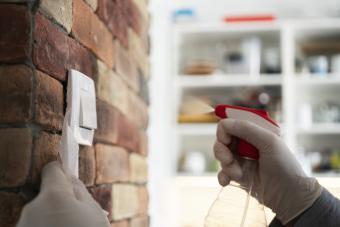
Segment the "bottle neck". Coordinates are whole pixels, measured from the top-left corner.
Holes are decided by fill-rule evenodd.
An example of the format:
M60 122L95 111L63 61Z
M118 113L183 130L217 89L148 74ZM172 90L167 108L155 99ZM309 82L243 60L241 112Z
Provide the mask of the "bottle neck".
M255 159L254 159L247 157L241 157L239 160L242 170L243 175L241 179L240 180L240 185L248 190L251 190L252 185L253 186L256 175L257 177L258 169L258 161Z

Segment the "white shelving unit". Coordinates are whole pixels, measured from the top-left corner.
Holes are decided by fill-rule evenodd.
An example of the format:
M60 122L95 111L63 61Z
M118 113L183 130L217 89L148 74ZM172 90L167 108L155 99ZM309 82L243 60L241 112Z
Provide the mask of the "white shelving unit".
M321 123L323 124L314 124L309 127L305 128L298 128L297 130L297 134L314 135L340 135L340 124L335 124L329 123L331 124L325 123Z
M254 78L249 78L249 76L243 75L215 75L211 76L179 75L177 79L177 83L178 87L185 88L220 87L224 87L247 86L267 86L271 85L273 86L282 84L282 80L280 75L275 75L271 74L270 76L266 75L260 75L260 79Z
M209 188L209 193L218 186L214 175L190 176L177 173L177 162L184 146L190 146L195 143L195 138L203 144L203 137L212 142L201 146L211 147L211 153L217 125L213 123L196 123L185 124L177 123L177 117L182 96L187 90L204 89L224 89L224 90L248 87L260 87L273 86L281 88L283 125L282 129L285 140L291 149L298 154L301 136L305 138L304 143L312 141L314 137L333 135L333 139L340 135L340 124L313 124L309 127L302 128L299 124L298 113L301 103L317 100L327 100L327 98L340 104L340 100L336 100L340 95L340 75L332 74L322 77L298 73L295 68L296 49L300 41L312 37L335 35L340 39L340 20L330 19L322 19L318 20L274 22L270 23L236 24L231 25L223 24L214 24L178 25L173 29L174 36L172 50L173 73L172 82L173 93L168 100L171 105L172 128L171 133L172 137L170 141L173 152L170 159L173 163L173 178L179 188L186 189L192 186ZM248 35L258 35L264 38L276 37L281 51L281 74L262 74L256 77L245 75L225 75L220 73L209 76L182 75L181 70L181 51L184 38L191 37L194 41L196 36L201 40L225 36L234 39ZM340 195L340 174L316 174L321 184ZM191 215L185 213L186 207L177 212L185 212L180 216ZM202 206L209 207L206 200L202 200ZM340 148L340 142L333 140L334 144ZM326 91L331 91L334 97L329 97ZM196 215L202 215L204 211L200 210ZM183 145L187 139L192 141ZM202 191L201 197L205 196Z

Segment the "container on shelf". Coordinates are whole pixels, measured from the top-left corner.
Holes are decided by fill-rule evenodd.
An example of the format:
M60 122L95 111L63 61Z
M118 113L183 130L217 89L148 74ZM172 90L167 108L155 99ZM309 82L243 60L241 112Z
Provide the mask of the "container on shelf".
M318 123L336 123L340 122L340 105L330 102L323 102L314 106L313 111L314 112L313 117L313 122Z
M327 56L323 55L319 55L317 56L313 56L307 57L306 62L308 69L311 74L322 75L327 75L329 70L329 66Z
M330 148L324 147L326 148L315 150L308 150L304 152L306 160L310 165L310 169L311 169L313 173L340 173L340 149L338 148Z
M335 74L339 74L340 72L340 54L336 54L332 56L331 59L331 72Z
M180 9L175 9L173 12L173 22L178 23L182 23L195 22L197 19L196 13L194 9L192 8L178 8Z
M260 39L257 37L248 37L250 38L246 38L242 41L241 48L242 52L245 58L245 60L247 67L247 71L250 76L255 77L259 77L260 73L261 59L261 47L262 43Z
M227 74L244 74L246 75L248 73L246 63L244 57L241 53L237 52L231 52L233 53L226 54L224 58L225 62L224 68L224 72Z
M203 152L195 150L191 150L183 153L182 156L179 161L178 166L178 171L186 173L196 175L201 175L206 172L206 159L203 153Z
M263 68L264 68L263 72L267 74L277 74L281 73L280 52L279 48L277 47L268 47L270 48L265 48L263 52Z

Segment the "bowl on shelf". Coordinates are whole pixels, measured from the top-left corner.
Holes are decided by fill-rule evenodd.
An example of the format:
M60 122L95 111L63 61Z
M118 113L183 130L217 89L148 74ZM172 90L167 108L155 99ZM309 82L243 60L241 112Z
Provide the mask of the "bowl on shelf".
M216 70L216 66L212 63L207 61L202 60L195 62L191 63L185 67L184 68L183 70L184 74L189 75L211 75Z
M206 113L204 114L179 114L178 117L178 123L211 123L218 122L219 120L219 118L214 115L216 114L212 113Z

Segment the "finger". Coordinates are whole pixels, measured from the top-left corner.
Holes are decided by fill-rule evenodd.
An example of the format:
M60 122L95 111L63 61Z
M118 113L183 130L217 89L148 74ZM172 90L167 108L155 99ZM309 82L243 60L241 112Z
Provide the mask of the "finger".
M221 170L218 174L218 180L220 185L224 187L225 186L227 186L230 182L230 180L228 176L222 171Z
M62 168L60 163L56 161L54 161L49 163L44 167L42 171L42 175L41 192L52 190L50 191L59 191L64 194L72 195L73 197L73 192L71 184L69 177L65 174Z
M233 160L233 156L231 152L227 146L222 143L218 141L216 141L214 145L214 152L215 158L221 162L221 163L226 164L230 164Z
M266 150L265 149L261 149L266 147L275 140L277 139L277 136L273 133L252 123L248 121L231 119L222 119L221 123L226 134L230 134L246 141L250 143L256 147L260 151Z
M226 145L229 145L231 142L231 135L226 133L224 129L224 127L222 123L221 124L221 120L218 125L216 134L217 138L218 141Z
M242 169L240 165L237 160L234 160L231 164L227 165L222 165L222 171L230 180L234 180L236 181L241 179L243 175Z
M72 175L71 179L73 191L75 196L77 200L82 201L86 201L93 200L92 197L88 191L83 183L77 178L73 176Z

